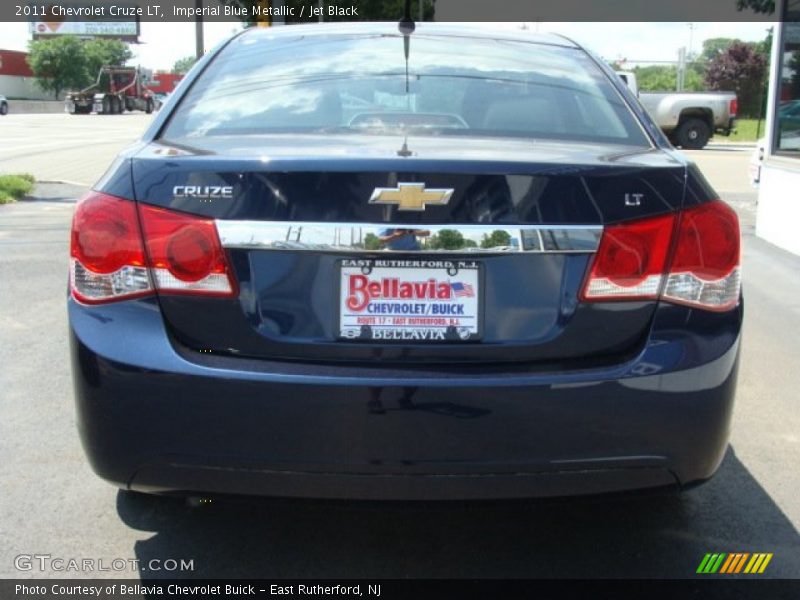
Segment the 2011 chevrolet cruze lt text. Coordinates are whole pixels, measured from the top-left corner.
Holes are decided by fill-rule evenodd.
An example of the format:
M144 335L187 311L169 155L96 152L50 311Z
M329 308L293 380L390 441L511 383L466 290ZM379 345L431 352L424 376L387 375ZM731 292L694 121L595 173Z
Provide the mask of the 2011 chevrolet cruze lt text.
M396 23L248 29L198 62L137 144L122 154L76 209L72 229L68 308L79 430L92 466L100 476L127 490L183 494L221 493L375 499L449 499L556 496L663 487L684 488L711 478L726 450L735 389L742 318L739 220L693 165L672 148L614 72L588 52L565 38L440 24L398 30Z

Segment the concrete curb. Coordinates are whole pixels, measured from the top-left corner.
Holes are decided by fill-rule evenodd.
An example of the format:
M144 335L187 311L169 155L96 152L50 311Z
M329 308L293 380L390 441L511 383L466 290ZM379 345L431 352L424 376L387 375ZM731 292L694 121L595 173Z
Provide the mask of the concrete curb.
M65 105L63 101L20 100L8 100L9 110L9 114L22 114L63 113Z
M756 142L711 142L705 147L709 149L718 148L733 148L752 149L756 149Z
M84 183L86 182L78 182L76 181L59 179L59 180L54 179L46 180L41 180L37 179L35 183L48 184L62 184L75 186L80 187L91 188L92 184Z

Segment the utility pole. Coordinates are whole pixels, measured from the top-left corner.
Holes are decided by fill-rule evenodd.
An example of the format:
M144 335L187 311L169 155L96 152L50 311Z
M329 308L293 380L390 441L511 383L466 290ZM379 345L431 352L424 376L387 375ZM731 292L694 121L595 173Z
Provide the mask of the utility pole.
M197 11L196 15L195 24L196 54L196 59L199 60L204 54L203 18L202 13L203 0L195 0L195 7Z
M678 53L678 59L677 80L676 91L680 92L684 90L685 84L686 60L686 47L680 47Z

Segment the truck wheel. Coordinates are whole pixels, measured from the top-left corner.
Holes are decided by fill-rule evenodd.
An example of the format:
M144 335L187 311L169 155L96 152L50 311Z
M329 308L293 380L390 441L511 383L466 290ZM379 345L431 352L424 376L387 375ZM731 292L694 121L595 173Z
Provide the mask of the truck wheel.
M8 106L6 102L2 102L1 104L0 102L0 115L6 115L8 112Z
M699 150L706 146L710 138L711 134L710 128L706 122L700 119L694 118L690 118L683 122L677 129L676 136L679 145L684 149Z
M102 112L106 115L111 114L111 107L112 109L111 101L109 97L104 97L102 101Z
M150 115L153 111L154 105L152 100L148 99L146 102L145 112Z

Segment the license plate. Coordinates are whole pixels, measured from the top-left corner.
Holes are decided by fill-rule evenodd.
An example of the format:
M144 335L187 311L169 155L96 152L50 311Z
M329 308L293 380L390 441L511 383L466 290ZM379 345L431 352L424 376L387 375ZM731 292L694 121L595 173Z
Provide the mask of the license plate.
M418 260L354 260L341 260L340 267L339 315L339 338L355 340L423 342L466 342L479 340L481 332L481 289L480 266L476 261Z

